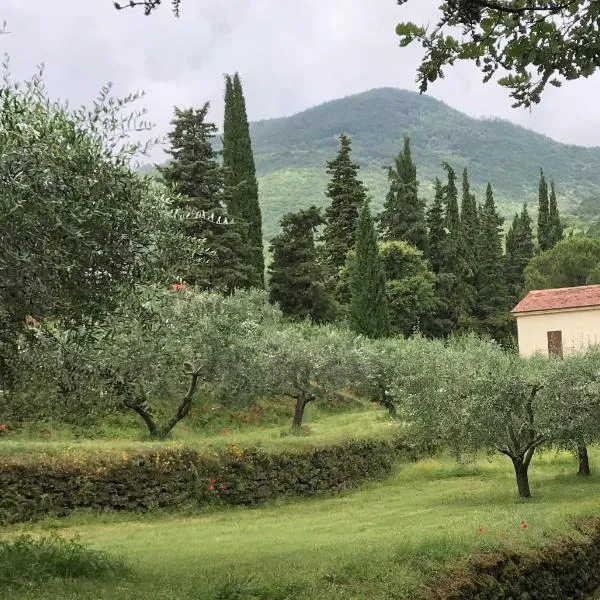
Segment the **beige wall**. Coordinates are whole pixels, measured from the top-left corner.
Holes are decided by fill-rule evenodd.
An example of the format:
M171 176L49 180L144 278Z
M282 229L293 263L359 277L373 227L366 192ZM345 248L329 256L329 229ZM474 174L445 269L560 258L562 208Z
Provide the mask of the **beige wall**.
M557 311L537 312L516 315L518 332L519 353L523 356L530 356L540 352L543 356L548 356L548 348L547 331L562 331L563 355L567 355L591 345L600 343L600 306L590 309L565 309Z

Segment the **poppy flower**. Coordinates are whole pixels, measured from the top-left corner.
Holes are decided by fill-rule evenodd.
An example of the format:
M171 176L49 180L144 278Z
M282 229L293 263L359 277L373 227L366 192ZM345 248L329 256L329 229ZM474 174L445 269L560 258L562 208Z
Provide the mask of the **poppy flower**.
M485 531L486 530L482 527L481 527L477 529L477 534L480 535L484 533Z
M521 529L527 529L528 527L528 525L526 521L525 520L521 520L520 525Z
M186 284L178 283L173 283L170 287L171 290L180 291L184 290L188 287L187 286Z

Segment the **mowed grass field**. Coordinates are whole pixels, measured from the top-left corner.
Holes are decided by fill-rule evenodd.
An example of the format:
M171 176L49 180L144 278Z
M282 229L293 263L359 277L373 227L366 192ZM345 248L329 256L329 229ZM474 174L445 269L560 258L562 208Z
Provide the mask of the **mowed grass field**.
M7 597L18 599L40 599L207 600L366 599L381 600L411 598L436 572L458 563L472 553L497 548L533 548L558 535L576 535L572 521L579 516L600 513L600 477L577 478L573 456L548 452L537 457L531 467L533 501L519 502L509 461L500 456L460 465L450 459L433 459L399 466L397 473L385 482L365 485L362 489L335 497L285 502L253 509L229 509L203 514L92 515L79 513L65 520L49 520L33 525L12 526L4 529L4 537L25 533L43 536L54 530L61 536L78 537L82 542L124 559L133 571L126 578L107 581L51 581L40 587L26 586ZM600 465L600 450L591 450L592 465Z

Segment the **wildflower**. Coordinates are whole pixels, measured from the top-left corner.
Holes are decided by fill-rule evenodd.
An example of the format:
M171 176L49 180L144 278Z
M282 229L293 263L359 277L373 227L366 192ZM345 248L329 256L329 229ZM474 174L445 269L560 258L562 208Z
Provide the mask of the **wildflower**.
M215 479L211 479L208 487L208 491L213 491L215 490L215 486L217 482L217 480Z
M527 529L528 527L528 525L526 521L525 520L521 520L520 525L521 529Z
M224 427L222 431L223 435L230 435L230 429L228 427Z
M477 530L477 534L480 535L484 533L485 531L486 530L482 527L479 527Z
M122 458L123 462L127 462L129 458L129 457L128 453L124 451L122 454Z
M1 424L0 425L0 434L3 434L7 432L8 430L9 429L7 424L3 423Z
M170 287L171 290L180 291L184 290L188 287L187 286L186 284L178 283L173 283Z

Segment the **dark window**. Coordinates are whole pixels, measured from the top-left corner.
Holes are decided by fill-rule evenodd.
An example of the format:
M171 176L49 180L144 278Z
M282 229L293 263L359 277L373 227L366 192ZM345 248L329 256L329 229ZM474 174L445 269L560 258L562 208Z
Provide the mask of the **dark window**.
M555 356L560 358L564 358L563 357L562 331L547 331L548 347L548 352L550 356Z

